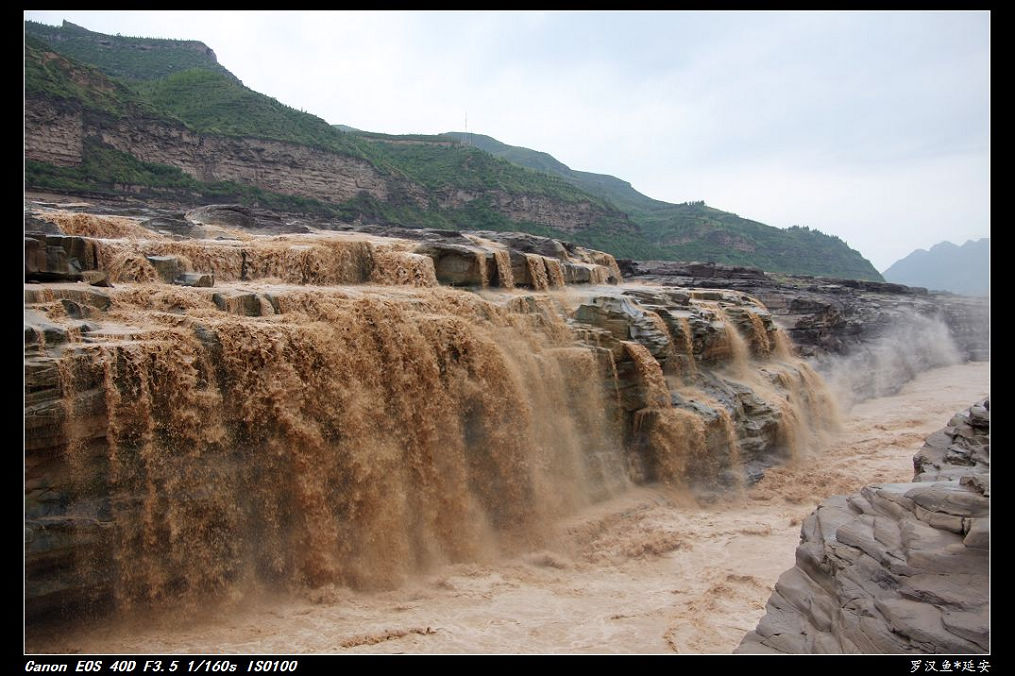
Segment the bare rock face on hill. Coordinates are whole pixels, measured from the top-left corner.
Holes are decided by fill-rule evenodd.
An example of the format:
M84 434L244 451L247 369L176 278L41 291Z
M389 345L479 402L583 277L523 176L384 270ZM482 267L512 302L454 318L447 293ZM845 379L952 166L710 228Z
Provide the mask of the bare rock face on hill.
M744 638L736 653L985 653L990 651L989 600L990 493L989 486L989 403L988 399L955 416L946 428L931 436L914 461L916 472L913 483L865 486L859 493L827 499L804 522L796 555L797 565L781 576L758 628Z

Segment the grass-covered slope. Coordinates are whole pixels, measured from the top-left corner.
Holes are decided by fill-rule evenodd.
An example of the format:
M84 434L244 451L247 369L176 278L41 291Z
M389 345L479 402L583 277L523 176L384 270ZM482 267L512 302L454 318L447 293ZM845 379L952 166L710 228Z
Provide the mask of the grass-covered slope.
M118 116L129 115L139 109L154 112L134 91L125 85L108 77L97 68L81 64L52 51L47 44L30 36L26 36L24 65L25 69L25 97L40 97L77 103L83 107L106 112Z
M186 40L141 38L108 35L91 31L66 21L59 27L25 20L26 36L37 38L50 45L53 50L76 61L92 65L110 76L128 80L149 80L164 77L173 73L196 68L200 68L233 77L227 70L218 63L213 51L206 45L198 41Z
M478 228L504 230L517 229L548 234L549 225L509 219L498 211L488 193L495 190L510 195L543 197L565 205L591 203L601 217L591 224L590 231L573 234L571 238L590 244L589 237L608 242L610 231L636 231L627 218L609 203L553 175L536 172L501 159L476 148L426 135L404 137L341 131L317 117L292 108L217 73L196 69L157 80L134 84L133 89L152 106L198 132L219 135L276 139L323 149L368 161L381 173L420 186L431 195L433 204L460 190L479 197L457 208L422 208L392 193L391 203L385 204L364 196L342 203L342 216L401 225L450 229ZM624 251L642 253L628 246Z
M650 198L638 192L627 182L612 176L573 170L546 153L503 143L488 136L458 132L450 132L441 136L462 141L519 165L558 176L575 186L604 198L629 215L632 221L640 226L652 257L667 260L695 260L754 266L776 272L876 280L883 279L871 263L840 239L806 227L777 228L708 206L701 202L674 204Z
M323 119L285 105L273 98L249 89L231 77L201 68L195 68L158 79L133 84L133 90L160 112L182 122L192 130L202 133L230 136L264 138L291 142L367 159L363 144L350 135L337 131Z

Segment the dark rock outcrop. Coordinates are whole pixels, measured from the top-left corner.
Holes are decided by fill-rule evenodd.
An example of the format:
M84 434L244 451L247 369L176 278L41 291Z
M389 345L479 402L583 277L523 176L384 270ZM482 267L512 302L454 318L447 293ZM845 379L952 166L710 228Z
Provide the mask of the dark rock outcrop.
M989 446L990 412L988 399L953 417L946 427L927 438L923 447L914 457L915 481L936 481L957 479L970 474L990 474L990 450Z
M96 246L94 240L89 238L59 234L49 234L32 232L25 235L25 281L43 282L80 281L84 271L96 271L99 266Z
M214 286L214 275L210 273L183 272L174 279L172 283L182 286L205 287L210 287Z
M470 244L457 244L442 242L421 245L416 251L430 257L434 261L435 273L440 283L452 286L467 286L480 287L488 284L487 269L485 252Z
M185 219L169 217L158 216L149 219L141 223L142 226L159 233L187 236L192 236L194 232L194 223Z
M30 213L25 213L24 229L26 233L41 234L63 234L56 224L41 218L34 214Z

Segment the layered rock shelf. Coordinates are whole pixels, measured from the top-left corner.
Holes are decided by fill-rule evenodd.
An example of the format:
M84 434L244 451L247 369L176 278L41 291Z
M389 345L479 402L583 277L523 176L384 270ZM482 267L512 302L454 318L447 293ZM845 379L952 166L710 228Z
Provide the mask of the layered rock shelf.
M251 210L235 204L188 211L183 219L160 217L145 219L57 212L48 217L63 224L55 234L53 222L35 217L25 225L26 282L99 281L139 282L160 279L167 283L194 286L212 285L215 278L224 281L280 280L298 284L349 284L372 283L419 286L439 285L490 288L560 288L568 284L618 284L621 276L613 256L555 240L518 233L464 232L367 227L352 231L317 231L302 225L289 226L254 215Z
M989 557L990 540L989 399L953 417L946 427L930 437L914 459L915 473L913 483L872 485L851 496L836 496L825 501L804 521L794 567L781 576L768 603L765 617L737 648L737 653L856 653L961 654L990 652Z
M708 263L686 263L663 261L619 261L624 278L665 286L733 289L749 294L764 303L799 351L843 393L850 392L858 399L891 394L922 370L951 363L989 360L989 299L931 292L925 289L890 283L768 274L755 268Z

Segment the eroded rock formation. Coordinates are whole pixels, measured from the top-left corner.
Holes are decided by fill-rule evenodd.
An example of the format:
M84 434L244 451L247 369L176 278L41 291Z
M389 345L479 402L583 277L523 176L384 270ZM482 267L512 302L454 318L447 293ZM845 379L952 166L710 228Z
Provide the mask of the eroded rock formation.
M853 495L828 498L804 521L795 566L781 576L768 603L766 615L735 651L739 653L986 653L990 651L989 596L990 499L989 478L989 399L955 416L944 429L932 435L914 459L914 483L871 485Z

